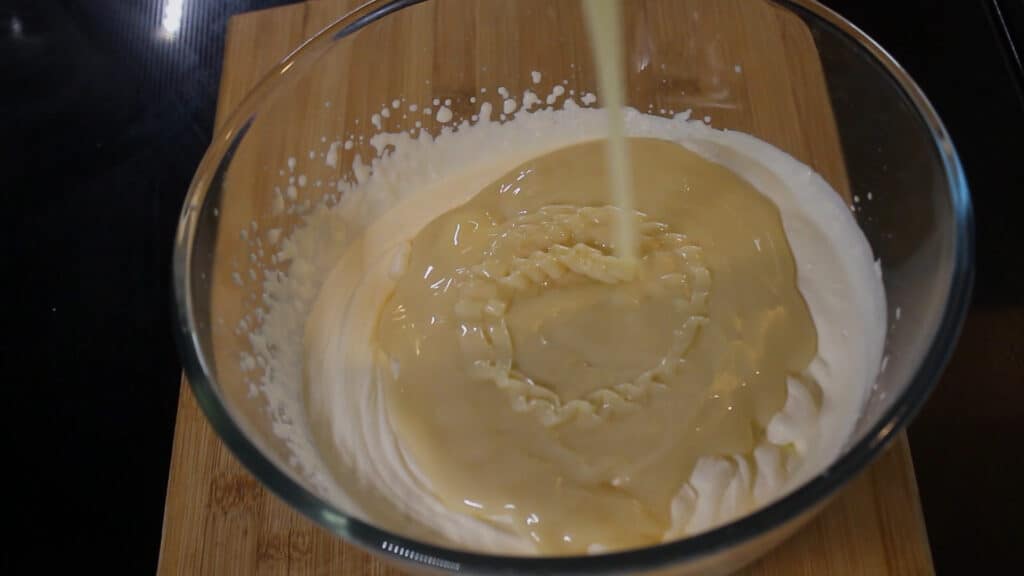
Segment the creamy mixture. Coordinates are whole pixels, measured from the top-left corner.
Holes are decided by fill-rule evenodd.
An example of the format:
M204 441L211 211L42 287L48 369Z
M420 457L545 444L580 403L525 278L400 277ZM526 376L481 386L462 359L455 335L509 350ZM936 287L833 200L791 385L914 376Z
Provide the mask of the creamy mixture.
M306 474L327 497L366 518L400 532L466 548L517 554L570 554L641 546L706 530L779 497L832 461L848 436L879 366L885 333L885 296L868 245L843 201L818 175L783 152L749 135L719 131L681 116L668 119L627 111L625 125L633 167L634 212L611 207L602 185L604 114L567 104L565 109L522 113L503 125L491 121L485 104L479 121L436 138L378 134L373 145L393 151L356 172L359 179L335 207L321 209L285 243L280 257L290 261L289 274L268 282L271 305L253 347L275 364L262 386L301 379L309 428L280 427ZM635 218L639 235L636 262L615 256L617 220ZM268 395L280 411L295 411L294 398ZM309 451L306 429L320 450Z
M637 176L633 182L638 209L659 218L638 215L639 249L635 263L615 255L617 208L588 204L602 200L604 142L594 141L553 152L513 170L462 206L434 220L415 236L406 267L383 311L377 338L393 369L380 372L390 420L408 453L447 507L508 527L533 541L546 553L585 552L590 545L622 549L659 541L673 525L683 530L687 517L671 518L671 505L700 457L734 453L752 461L771 418L784 406L787 377L799 378L815 352L814 327L797 287L793 263L775 206L733 173L667 141L640 138L629 143ZM786 448L767 443L761 448L774 463L787 457Z

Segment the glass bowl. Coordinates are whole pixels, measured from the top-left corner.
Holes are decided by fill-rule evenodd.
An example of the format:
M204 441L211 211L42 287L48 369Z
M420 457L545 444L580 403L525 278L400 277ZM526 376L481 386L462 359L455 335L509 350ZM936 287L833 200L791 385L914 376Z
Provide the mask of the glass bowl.
M968 189L950 137L921 91L891 57L854 26L812 0L628 0L625 4L628 106L663 116L687 109L717 127L744 131L771 142L817 170L846 198L880 262L888 304L889 324L883 367L853 434L840 456L825 470L779 500L744 517L686 539L635 550L585 557L502 557L448 548L387 531L325 500L294 462L295 447L274 432L283 415L272 412L254 384L262 367L245 332L258 322L263 275L288 271L270 245L301 223L304 212L350 172L354 156L373 157L367 140L377 130L439 133L444 123L438 112L443 106L457 121L470 119L482 102L491 101L499 112L507 95L516 100L527 89L579 101L598 90L578 0L406 0L368 2L321 31L273 68L220 127L191 184L177 232L173 266L178 339L187 377L212 426L243 464L285 502L330 531L412 571L559 573L649 572L691 574L726 573L744 565L780 542L820 510L834 493L869 464L925 402L953 347L968 303L972 279L973 225ZM289 197L290 210L280 210L280 195Z

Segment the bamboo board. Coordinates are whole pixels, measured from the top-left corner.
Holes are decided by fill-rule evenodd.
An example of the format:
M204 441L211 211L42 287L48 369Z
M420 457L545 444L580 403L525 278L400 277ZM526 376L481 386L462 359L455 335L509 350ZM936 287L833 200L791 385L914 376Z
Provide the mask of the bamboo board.
M236 461L208 424L184 380L178 409L158 572L162 574L399 574L393 568L313 524L272 495ZM743 125L813 166L843 192L846 177L820 65L810 34L799 20L738 9L743 0L724 0L718 4L730 17L720 18L711 40L730 50L729 62L742 62L744 73L725 80L741 105L725 107L695 99L687 103L698 118L709 112L733 125ZM932 574L933 570L907 439L901 434L892 447L833 501L822 514L790 540L742 572L754 576L809 574L831 576L859 575ZM357 0L315 0L305 3L239 15L229 23L217 118L222 122L264 73L305 39L361 2ZM388 102L387 82L367 83L364 102ZM433 66L438 77L454 65L450 58L467 52L438 49L435 58L445 58L444 67ZM787 82L791 89L771 92L783 97L762 98L759 84ZM686 88L722 81L706 77L699 62Z

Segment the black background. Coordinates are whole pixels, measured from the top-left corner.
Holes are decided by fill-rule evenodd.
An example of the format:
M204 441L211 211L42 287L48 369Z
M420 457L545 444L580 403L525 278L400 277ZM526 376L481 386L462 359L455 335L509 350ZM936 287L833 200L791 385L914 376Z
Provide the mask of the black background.
M180 371L171 331L169 255L183 193L211 135L226 23L230 14L284 3L278 0L196 0L189 2L180 35L171 43L158 35L163 0L0 0L0 180L3 190L4 248L3 357L5 448L13 454L2 474L15 479L4 492L9 537L3 542L4 573L20 573L16 562L30 559L37 570L63 564L132 573L150 573L156 565ZM1024 538L1020 455L1024 412L1024 215L1019 210L1024 189L1024 75L1011 45L1024 43L1024 5L1019 1L889 1L827 0L829 5L877 39L917 80L942 116L959 150L973 195L977 221L977 277L974 302L959 348L935 394L909 431L936 568L940 574L1000 571L1015 565Z

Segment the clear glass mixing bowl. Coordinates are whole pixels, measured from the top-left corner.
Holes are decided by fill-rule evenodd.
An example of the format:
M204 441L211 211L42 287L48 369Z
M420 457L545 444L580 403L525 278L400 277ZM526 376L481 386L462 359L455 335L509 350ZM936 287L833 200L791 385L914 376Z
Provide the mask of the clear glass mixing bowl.
M822 507L836 490L869 464L924 403L955 343L969 298L972 275L973 227L968 189L952 143L935 112L912 80L879 46L845 20L810 0L627 0L626 7L628 105L660 115L692 108L694 117L711 116L713 126L746 131L775 144L816 169L848 199L881 265L891 319L884 366L846 450L825 471L775 503L716 529L680 541L602 556L545 558L502 557L439 547L387 531L325 501L289 462L291 453L275 432L263 398L250 394L253 375L262 366L242 361L252 348L238 322L260 306L261 274L287 268L274 260L267 230L286 235L301 221L301 211L275 211L274 196L294 193L295 204L314 202L350 168L354 155L373 156L366 139L375 131L373 115L397 98L401 105L380 121L385 129L439 132L436 109L448 101L456 121L469 118L485 99L502 110L501 85L516 100L529 87L543 98L560 82L567 98L598 92L578 0L408 0L368 2L320 32L271 70L218 131L195 176L181 216L173 261L179 343L186 373L207 418L236 456L279 497L325 528L413 571L602 573L606 572L717 573L736 570L788 536ZM337 163L326 162L330 142L352 135L353 146L336 145ZM306 184L287 181L301 171Z

